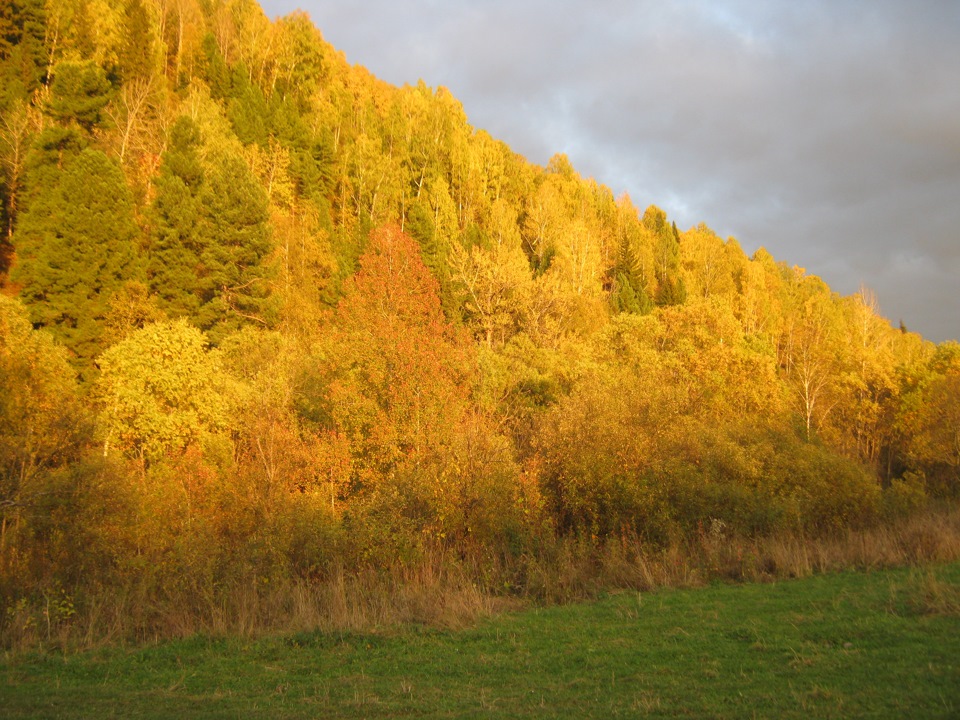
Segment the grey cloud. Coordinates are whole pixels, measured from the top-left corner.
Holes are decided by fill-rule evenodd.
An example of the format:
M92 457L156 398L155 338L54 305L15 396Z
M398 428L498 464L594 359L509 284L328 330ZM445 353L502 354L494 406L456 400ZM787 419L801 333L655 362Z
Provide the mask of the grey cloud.
M748 252L763 244L779 259L806 267L843 293L855 292L861 281L877 291L883 310L934 340L960 337L960 305L955 288L960 252L960 3L833 0L778 2L676 0L652 2L543 0L375 1L354 5L328 0L264 0L268 15L283 14L299 4L310 13L330 42L386 80L399 84L423 78L430 85L446 85L463 103L470 120L541 165L555 152L565 151L581 172L631 196L637 205L659 204L684 227L704 220L723 235L735 235Z

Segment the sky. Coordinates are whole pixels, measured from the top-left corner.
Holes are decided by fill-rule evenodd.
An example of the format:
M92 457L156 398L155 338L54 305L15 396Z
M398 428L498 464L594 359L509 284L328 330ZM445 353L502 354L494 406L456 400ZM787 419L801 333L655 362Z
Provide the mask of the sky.
M657 204L684 230L703 221L723 237L734 236L749 255L762 245L777 259L821 277L836 291L848 296L864 285L876 294L882 315L937 342L960 338L960 2L927 0L592 0L260 0L271 20L299 8L307 12L328 42L387 82L446 86L462 103L471 126L486 130L532 162L542 165L555 153L566 153L581 176L594 178L618 195L627 192L639 208Z

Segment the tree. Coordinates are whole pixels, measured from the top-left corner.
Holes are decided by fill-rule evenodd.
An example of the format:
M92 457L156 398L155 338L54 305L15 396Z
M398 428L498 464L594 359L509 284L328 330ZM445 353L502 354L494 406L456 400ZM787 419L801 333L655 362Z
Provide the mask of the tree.
M468 248L461 245L455 245L451 255L451 264L455 279L464 295L463 306L467 317L475 326L479 335L489 348L495 339L502 344L520 327L532 281L528 262L518 243L499 242L488 248L478 244Z
M151 233L147 265L147 274L150 290L157 294L161 306L170 317L193 316L198 312L200 300L197 274L199 270L201 246L195 235L201 212L200 193L204 179L204 171L199 158L200 135L196 124L187 117L179 117L171 129L169 145L164 154L159 176L155 182L156 194L150 211Z
M438 295L438 283L422 262L417 243L393 225L373 230L358 273L347 283L327 345L328 367L316 417L326 438L345 438L350 448L348 496L355 508L364 507L379 545L398 527L422 540L424 528L436 537L460 538L508 519L514 468L509 449L485 416L470 407L470 382L475 366L468 339L445 319Z
M361 269L348 284L337 311L335 378L330 385L331 411L336 429L346 434L353 443L359 482L366 483L391 475L399 467L415 467L442 453L466 408L465 357L457 345L462 338L445 320L439 301L437 283L422 262L416 242L392 225L372 232L368 247L361 259Z
M69 365L63 348L55 343L48 332L33 330L24 307L16 300L0 295L0 569L6 566L8 531L16 526L25 508L32 506L44 492L40 479L42 473L68 463L77 456L85 436L84 410L77 401L75 374Z
M905 361L906 357L897 357L895 343L901 336L878 314L879 308L876 298L868 289L861 287L859 292L844 301L841 307L845 317L848 359L841 381L841 402L838 407L837 433L841 449L848 455L880 470L881 455L886 451L888 455L893 438L894 409L899 403L895 370L898 363Z
M269 218L267 195L242 158L228 153L215 158L213 168L208 173L200 194L201 213L196 231L199 242L202 271L199 277L200 304L196 318L200 327L210 332L212 341L216 342L230 332L248 323L268 325L273 321L274 307L269 296L268 271L265 261L272 247L268 222Z
M91 60L82 62L64 61L55 66L51 100L47 106L47 112L65 126L75 122L86 131L90 132L102 123L103 112L109 102L112 88L103 70Z
M46 74L47 58L45 43L46 27L46 15L43 0L8 0L0 5L0 110L5 109L11 101L31 95L43 82Z
M0 112L0 172L0 177L3 181L3 199L5 207L6 221L5 235L0 242L0 274L8 269L8 244L12 237L14 226L19 209L19 198L27 154L32 136L39 124L38 113L21 100L17 100L6 112Z
M201 443L207 438L223 431L228 425L229 411L226 376L222 373L218 355L209 351L204 334L181 319L148 325L105 351L98 360L101 372L93 391L99 408L98 431L106 453L114 449L146 462L155 462L167 455L182 453L189 445Z
M273 262L278 271L274 279L274 293L280 297L282 304L281 318L286 330L294 336L308 337L315 334L323 312L336 304L332 297L333 281L336 271L336 259L332 253L327 233L319 227L318 213L305 203L302 207L295 207L288 213L274 213L272 221L275 248Z
M718 295L731 296L736 291L735 276L735 261L743 257L734 239L726 243L707 226L702 223L683 234L680 249L681 274L685 279L685 285L690 295L705 298Z
M925 478L928 489L935 495L955 497L960 493L960 343L946 342L937 347L931 358L920 368L916 379L906 385L898 423L905 450L908 467Z
M136 143L136 140L143 137L149 116L156 112L155 102L156 90L150 78L138 77L125 83L112 103L104 110L112 122L119 137L119 146L116 150L120 162L124 163L128 153Z
M839 317L828 288L819 278L805 276L797 268L791 287L791 306L787 313L780 341L781 366L789 385L808 440L820 429L836 405L836 394L840 363L840 346L838 342Z
M198 126L190 118L180 117L172 129L170 146L165 155L152 212L154 219L148 264L149 287L159 297L161 306L171 317L188 317L200 328L209 332L214 344L234 330L247 323L266 325L272 321L273 309L269 294L267 258L272 246L268 223L269 214L267 196L246 163L228 149L214 150L209 164L202 161L201 152L204 148Z
M123 21L123 43L120 49L119 62L125 84L134 81L140 81L149 84L156 72L155 55L155 44L149 14L142 0L127 0L124 10Z
M22 214L14 239L18 260L11 277L22 286L21 294L35 325L48 328L74 355L86 373L89 363L102 349L103 324L111 295L127 281L138 277L140 272L137 238L139 231L134 221L132 200L119 167L100 151L85 149L54 177L55 185L37 188L33 179L35 196Z
M644 213L641 222L646 237L646 241L653 249L657 287L655 299L657 305L666 306L681 304L686 300L685 282L679 272L680 264L680 238L675 225L667 222L666 213L655 206L649 206Z

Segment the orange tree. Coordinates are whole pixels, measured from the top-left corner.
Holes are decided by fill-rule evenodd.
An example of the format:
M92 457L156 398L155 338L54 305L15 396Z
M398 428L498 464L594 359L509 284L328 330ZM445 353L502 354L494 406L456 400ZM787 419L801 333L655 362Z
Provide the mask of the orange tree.
M436 538L452 539L487 533L507 515L508 489L514 466L505 442L492 431L492 425L471 403L471 382L476 363L469 337L446 321L441 307L438 283L423 263L417 243L393 225L373 230L356 275L348 282L330 328L323 380L314 410L321 425L348 438L351 457L348 482L341 484L348 509L346 520L363 515L365 520L356 524L357 533L372 532L370 547L409 546L423 527Z

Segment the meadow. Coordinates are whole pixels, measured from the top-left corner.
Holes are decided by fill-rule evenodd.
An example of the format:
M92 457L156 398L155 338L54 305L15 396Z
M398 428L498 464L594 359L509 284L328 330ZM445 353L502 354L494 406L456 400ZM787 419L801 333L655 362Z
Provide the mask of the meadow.
M591 602L533 608L491 616L458 630L408 624L359 632L305 632L251 639L201 636L144 646L110 646L74 654L59 652L6 654L0 664L0 705L6 718L122 717L126 718L489 717L684 717L744 718L869 717L952 718L960 714L960 562L916 568L842 572L774 582L743 584L715 583L702 588L614 592Z

